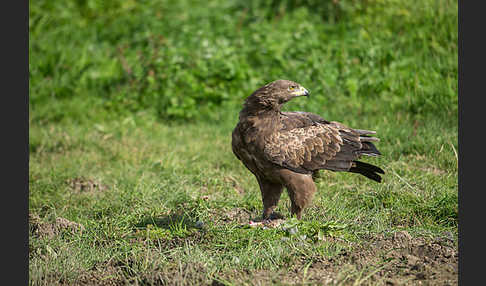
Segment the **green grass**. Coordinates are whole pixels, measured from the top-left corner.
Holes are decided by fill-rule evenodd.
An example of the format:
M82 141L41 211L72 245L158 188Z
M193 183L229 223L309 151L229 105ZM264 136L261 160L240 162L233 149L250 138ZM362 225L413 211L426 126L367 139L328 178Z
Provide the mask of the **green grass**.
M176 284L232 283L232 277L265 270L279 276L285 269L304 268L323 259L335 259L368 236L407 230L413 237L438 237L449 231L457 236L458 205L457 182L457 3L453 1L273 1L268 4L255 1L210 1L204 5L198 1L87 1L30 1L29 81L29 212L39 216L43 223L53 223L58 216L82 224L83 232L63 232L50 238L40 237L31 232L29 238L29 278L32 285L86 281L87 273L92 273L98 282L112 280L146 284L161 282ZM245 227L243 220L260 216L262 207L257 181L231 153L231 134L244 98L261 85L279 78L295 80L311 91L313 97L291 101L285 109L310 111L357 128L377 130L381 140L377 145L383 156L366 160L386 170L383 183L378 184L355 174L322 172L313 205L307 209L301 222L288 221L297 225L296 235L284 229L262 229ZM76 191L67 183L74 178L97 181L106 186L104 190ZM277 210L289 217L289 198L284 194ZM367 278L366 273L360 273L355 280Z

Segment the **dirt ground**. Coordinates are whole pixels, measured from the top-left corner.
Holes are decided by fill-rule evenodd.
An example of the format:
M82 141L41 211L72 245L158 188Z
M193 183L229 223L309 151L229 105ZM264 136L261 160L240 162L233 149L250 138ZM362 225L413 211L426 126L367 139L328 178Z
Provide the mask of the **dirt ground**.
M270 273L263 271L251 274L249 277L245 278L240 275L235 275L235 280L253 285L266 285L270 284L285 285L458 285L458 253L452 239L438 239L430 241L420 238L413 238L405 231L395 233L392 238L378 237L370 237L367 243L360 246L354 247L352 251L343 253L337 258L320 261L309 266L308 270L303 270L305 265L297 265L288 272Z
M413 238L405 231L395 233L391 236L371 236L365 239L365 243L353 246L352 250L343 252L337 257L329 259L323 258L306 267L305 262L298 262L289 269L283 269L279 271L257 271L253 272L235 271L220 274L223 279L237 285L458 285L458 257L457 246L452 235L434 239L426 238ZM117 263L112 261L105 264L96 265L91 269L82 274L75 285L131 285L135 284L158 285L185 285L189 280L195 285L225 285L219 280L207 281L204 267L196 265L185 265L176 269L160 269L139 278L137 283L126 271L127 266L122 263ZM41 223L37 216L29 216L31 234L38 236L52 237L63 231L81 231L85 228L81 225L58 217L54 223Z
M38 215L29 214L29 230L34 236L51 238L63 231L76 232L82 231L85 229L83 225L73 222L61 217L57 217L54 223L42 222Z

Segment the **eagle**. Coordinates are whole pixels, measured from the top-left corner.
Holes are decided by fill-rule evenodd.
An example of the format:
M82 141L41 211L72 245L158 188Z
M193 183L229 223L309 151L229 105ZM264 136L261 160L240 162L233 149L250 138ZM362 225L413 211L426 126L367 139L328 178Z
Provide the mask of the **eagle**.
M232 152L257 179L262 196L263 208L263 219L267 221L281 216L274 212L285 186L291 201L291 215L301 220L303 209L310 204L316 191L315 179L318 175L319 169L357 173L377 182L381 182L381 175L385 173L381 168L358 160L362 155L371 156L381 155L373 143L380 140L376 137L370 136L377 132L367 130L350 128L339 122L325 120L318 115L307 112L282 112L281 107L287 102L297 97L304 96L309 96L309 91L299 84L289 80L276 80L265 85L255 91L247 97L239 114L239 120L232 133Z

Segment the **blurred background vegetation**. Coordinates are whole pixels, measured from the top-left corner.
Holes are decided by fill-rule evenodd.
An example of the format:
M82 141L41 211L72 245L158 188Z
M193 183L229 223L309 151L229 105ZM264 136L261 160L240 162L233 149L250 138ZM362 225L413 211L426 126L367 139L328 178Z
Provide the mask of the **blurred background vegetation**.
M457 81L458 77L457 34L457 1L447 0L404 1L398 0L279 0L265 1L247 0L177 1L91 0L59 1L31 0L29 25L30 121L37 124L62 121L83 122L112 119L129 114L151 114L160 120L177 122L235 120L244 98L261 85L280 78L297 81L312 92L311 99L292 102L288 108L316 112L335 121L351 112L363 115L380 113L383 117L403 113L412 118L422 119L431 117L448 122L449 126L457 126Z

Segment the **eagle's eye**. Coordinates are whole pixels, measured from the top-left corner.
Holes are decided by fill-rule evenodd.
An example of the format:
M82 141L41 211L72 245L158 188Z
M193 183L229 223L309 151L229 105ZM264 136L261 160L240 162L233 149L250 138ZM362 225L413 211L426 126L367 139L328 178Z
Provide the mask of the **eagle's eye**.
M289 86L288 90L289 88L289 92L290 91L294 90L296 87L297 86Z

